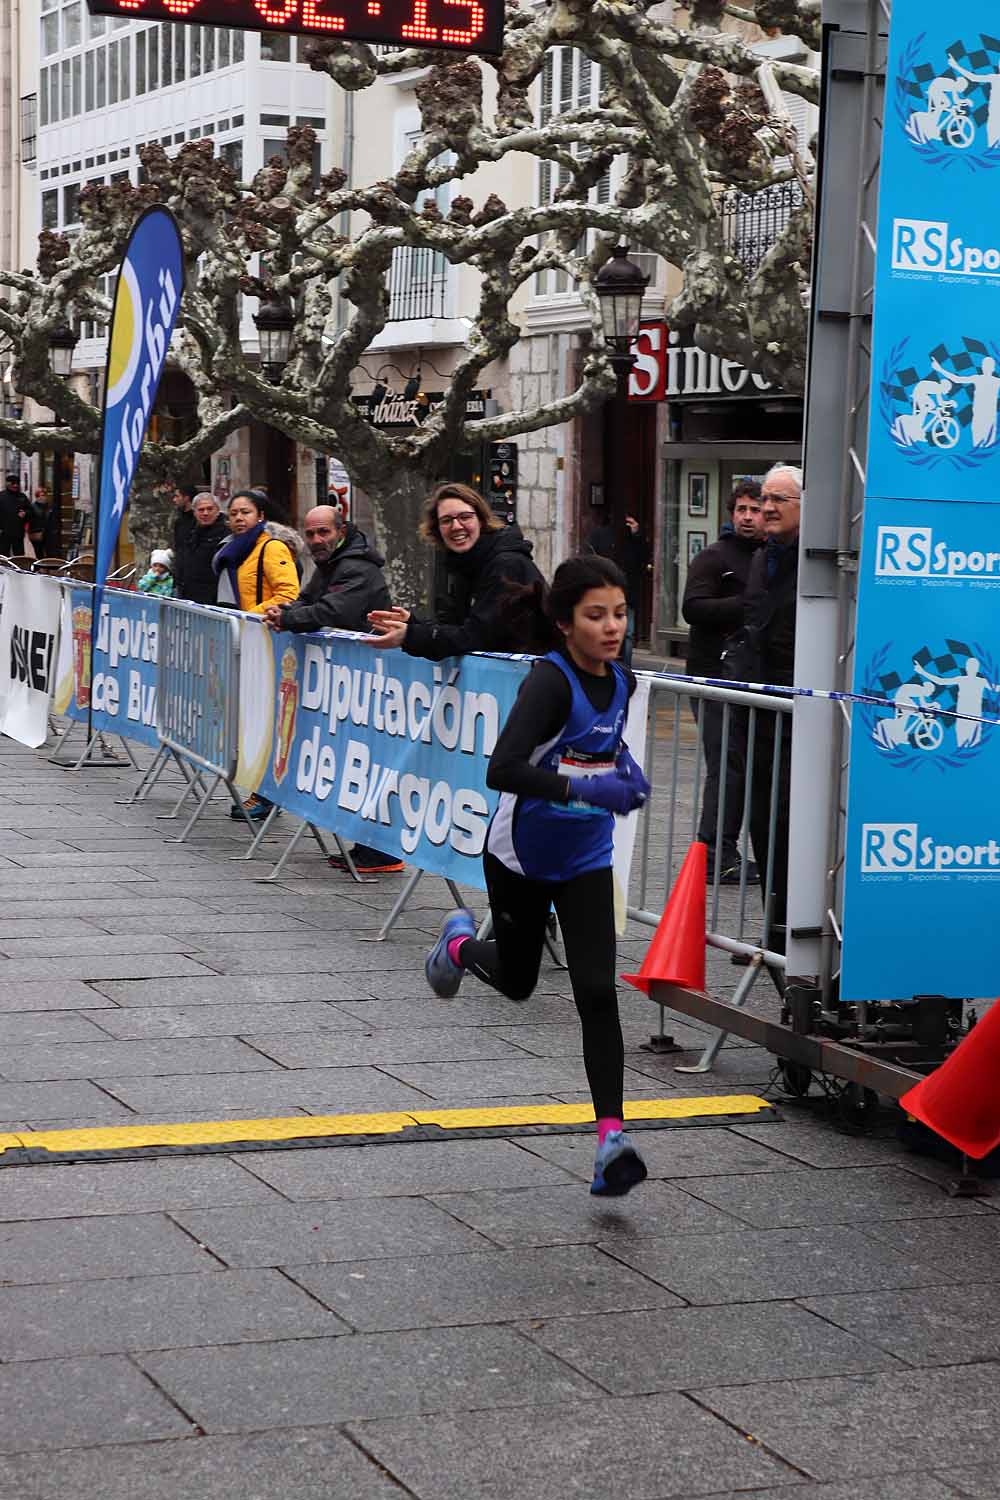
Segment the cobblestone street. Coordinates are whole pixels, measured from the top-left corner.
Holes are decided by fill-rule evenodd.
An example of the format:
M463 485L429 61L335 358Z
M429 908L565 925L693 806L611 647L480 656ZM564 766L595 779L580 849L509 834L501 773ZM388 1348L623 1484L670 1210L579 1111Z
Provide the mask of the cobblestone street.
M652 1180L620 1202L590 1198L593 1129L423 1132L425 1138L127 1156L45 1163L9 1146L0 1192L0 1500L621 1500L779 1500L947 1500L1000 1493L999 1199L949 1198L947 1167L903 1153L887 1124L866 1137L841 1132L814 1102L777 1108L654 1123L639 1134ZM469 979L450 1004L426 991L421 960L448 902L445 882L425 876L388 942L372 941L400 888L399 876L355 886L304 840L275 885L260 884L295 824L282 817L262 859L237 862L247 840L218 801L185 845L168 842L175 780L128 808L136 773L106 768L68 772L7 740L0 742L0 1132L587 1102L578 1027L564 972L547 962L538 995L516 1006ZM627 1100L773 1094L771 1057L735 1040L706 1078L675 1073L676 1062L694 1062L707 1033L679 1018L666 1026L687 1049L681 1058L643 1051L659 1015L639 993L622 986ZM633 926L622 943L620 971L639 967L650 932ZM709 984L732 986L734 970L716 954Z

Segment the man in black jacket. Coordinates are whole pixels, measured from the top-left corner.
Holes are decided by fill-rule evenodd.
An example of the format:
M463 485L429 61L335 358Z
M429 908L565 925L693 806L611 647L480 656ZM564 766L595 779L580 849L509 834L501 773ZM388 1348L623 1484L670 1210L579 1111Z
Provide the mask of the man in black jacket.
M295 602L266 609L263 616L272 630L298 633L331 629L366 631L368 611L389 609L390 596L383 573L384 557L369 544L364 534L354 524L342 522L339 512L330 505L320 505L307 512L302 530L315 565L315 572ZM403 869L403 862L395 856L365 845L355 844L350 854L358 874L396 873ZM328 862L335 868L348 870L347 861L334 855Z
M794 674L798 557L802 478L801 469L779 464L765 476L761 496L766 543L753 560L744 598L744 624L752 634L758 648L760 680L766 684L793 685ZM755 857L763 879L771 851L771 919L767 942L774 951L785 952L787 903L791 746L791 716L781 713L759 713L757 719L751 793L750 828ZM769 839L772 795L772 767L776 755L780 755L774 844L772 853Z
M754 556L764 540L759 484L744 480L735 487L728 506L733 530L699 553L689 566L682 608L683 616L691 627L686 670L692 675L716 678L725 675L720 655L727 637L739 629L743 619L743 597ZM741 878L738 841L743 819L747 717L745 710L730 710L721 846L720 884L737 884ZM699 725L705 762L705 779L698 837L709 848L709 880L714 882L722 751L723 710L717 701L692 699L692 710ZM748 878L754 878L755 872L748 870Z
M368 612L390 608L390 596L383 573L384 559L369 543L364 533L351 523L343 523L337 511L328 504L310 509L305 518L303 533L315 565L314 575L293 603L270 607L265 613L265 619L272 629L297 633L331 628L366 632Z
M175 486L168 494L176 512L173 528L173 549L175 560L180 557L194 530L196 524L193 512L193 501L198 492L196 486Z
M201 493L196 496L192 509L194 525L190 530L184 527L179 550L175 550L175 597L203 604L215 604L217 600L218 578L212 567L212 559L219 547L230 535L227 525L221 516L218 502L211 493Z
M30 511L30 501L21 489L19 475L13 472L6 475L6 487L0 496L0 551L7 556L24 554L25 549L25 527Z

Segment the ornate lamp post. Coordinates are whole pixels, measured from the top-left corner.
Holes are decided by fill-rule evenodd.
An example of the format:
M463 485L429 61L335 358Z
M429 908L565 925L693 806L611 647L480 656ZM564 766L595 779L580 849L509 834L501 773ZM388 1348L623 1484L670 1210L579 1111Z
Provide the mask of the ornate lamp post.
M79 336L67 322L55 327L49 335L49 363L53 374L62 378L66 378L71 374L73 355Z
M628 377L634 362L633 345L639 331L643 297L649 278L628 257L629 246L620 243L595 278L595 289L600 301L605 342L608 347L617 382L616 392L611 402L604 479L607 510L615 532L615 544L619 559L624 555L625 519L628 508L626 489L627 462L625 424L628 395Z
M284 298L277 295L261 303L254 320L259 336L261 364L271 382L277 382L289 360L295 319L290 302Z

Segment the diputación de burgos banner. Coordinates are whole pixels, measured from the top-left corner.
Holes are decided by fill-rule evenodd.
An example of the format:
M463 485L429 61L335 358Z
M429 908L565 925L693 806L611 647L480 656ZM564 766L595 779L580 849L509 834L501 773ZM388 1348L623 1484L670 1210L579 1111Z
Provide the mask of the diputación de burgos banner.
M474 656L435 663L396 652L381 653L341 632L316 635L273 634L253 619L243 620L240 683L240 758L235 781L321 828L393 854L421 869L483 888L481 860L486 831L497 797L486 786L486 765L529 665L525 661Z
M94 627L93 610L97 591L85 587L63 591L60 645L52 711L84 723L91 713L93 730L113 733L153 748L159 748L156 713L160 600L153 596L118 590L102 590L99 617Z
M991 940L1000 885L1000 729L988 721L1000 718L1000 318L1000 227L983 208L1000 186L1000 49L995 6L970 0L956 14L926 0L893 7L886 86L875 287L869 451L859 583L854 690L886 699L886 708L857 704L852 712L841 999L908 999L917 994L980 996L995 993L995 962Z

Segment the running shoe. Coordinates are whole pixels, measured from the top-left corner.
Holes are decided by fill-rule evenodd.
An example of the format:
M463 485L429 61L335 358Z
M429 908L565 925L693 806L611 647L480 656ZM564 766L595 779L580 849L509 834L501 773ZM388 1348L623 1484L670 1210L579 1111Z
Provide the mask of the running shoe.
M253 821L264 821L268 816L274 804L269 801L254 794L242 803L242 808L234 806L230 808L230 817L236 820L242 820L244 815Z
M439 939L425 960L425 973L429 986L439 998L450 999L456 995L465 972L461 966L453 962L448 953L448 944L457 938L476 936L476 926L472 914L468 909L460 908L451 914L444 922Z
M404 862L393 855L365 846L357 844L349 851L358 875L398 873L404 870ZM346 859L339 855L330 855L327 862L330 867L343 872L351 873Z
M628 1134L622 1131L610 1131L598 1148L595 1161L594 1178L590 1189L591 1195L608 1196L623 1196L647 1177L647 1168Z

